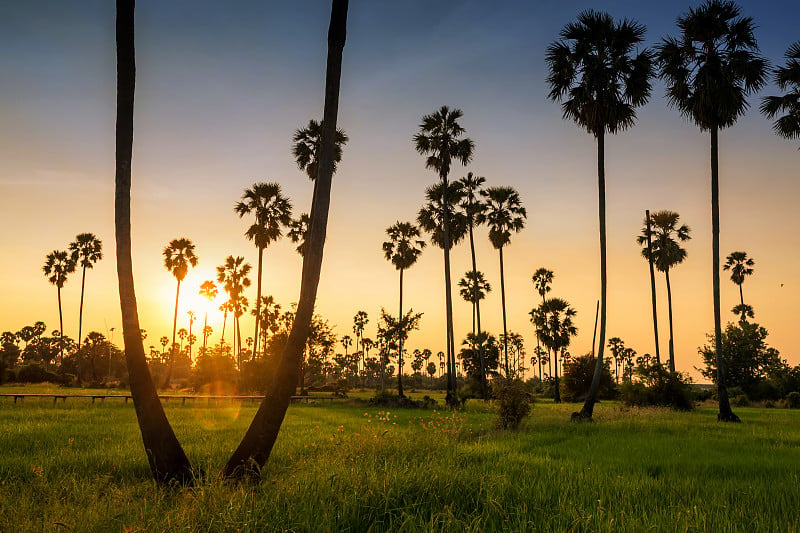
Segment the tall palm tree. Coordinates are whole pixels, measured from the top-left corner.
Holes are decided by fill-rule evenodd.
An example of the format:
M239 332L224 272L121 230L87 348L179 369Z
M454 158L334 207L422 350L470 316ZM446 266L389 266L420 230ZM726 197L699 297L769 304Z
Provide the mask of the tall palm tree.
M576 315L576 311L571 307L567 301L560 298L551 298L544 301L536 308L530 312L532 322L536 329L536 333L542 343L552 355L554 360L554 370L553 389L555 402L560 403L558 359L560 353L563 357L564 350L569 346L571 337L577 335L577 328L574 324L573 319Z
M472 315L473 319L472 328L472 333L477 335L476 326L476 312L477 308L476 303L484 299L491 290L491 286L482 272L470 270L466 272L458 284L460 288L459 293L464 300L472 304Z
M589 10L580 13L576 22L567 24L560 32L561 39L552 43L547 49L546 60L550 71L547 80L550 87L549 99L561 102L563 118L572 120L596 138L597 147L601 300L600 317L600 336L595 371L588 394L581 410L574 418L591 419L603 368L602 362L605 339L607 307L605 182L604 151L606 133L614 134L633 126L636 120L636 108L646 103L651 93L652 55L648 49L634 52L644 38L645 27L637 22L625 19L617 23L609 14Z
M223 313L223 326L221 334L221 338L220 343L224 346L224 339L228 313L233 311L233 304L230 298L219 306L219 310Z
M288 227L287 235L292 242L298 244L296 250L301 257L304 257L305 243L306 243L309 226L310 218L308 213L303 213L296 219L292 219L289 224Z
M283 228L290 226L292 206L290 202L282 193L280 185L274 182L265 183L260 182L245 190L241 200L235 205L234 210L240 217L253 213L256 221L247 229L245 235L247 239L253 241L258 249L257 294L256 298L254 343L252 356L254 360L258 345L260 321L259 311L261 296L263 255L264 249L281 238L283 234Z
M177 325L177 319L180 289L181 283L185 278L190 267L196 267L198 260L194 251L196 246L187 238L172 239L169 244L163 249L164 263L165 267L177 280L176 298L175 302L173 326L172 341L172 346L175 347L175 340ZM171 353L164 385L165 389L170 386L174 355L175 354Z
M116 126L115 205L115 226L117 269L126 360L132 397L143 442L151 471L157 482L165 484L176 482L182 484L191 484L193 480L191 466L167 419L148 369L141 336L132 270L130 201L135 75L134 0L116 0L117 79Z
M643 257L654 264L657 269L665 274L668 302L669 334L669 371L675 373L673 325L671 291L669 273L670 269L684 261L687 255L686 249L681 248L680 243L690 239L690 228L685 224L679 225L679 213L667 210L662 210L650 214L650 220L645 222L641 235L637 237L638 244L645 245L642 250Z
M209 301L209 303L215 299L218 293L218 289L213 280L207 280L200 284L199 295L205 298ZM204 355L207 355L207 337L206 333L208 326L207 317L208 319L208 310L206 309L204 320L203 335L203 351Z
M441 221L443 237L442 242L447 244L442 247L444 252L447 348L448 372L448 402L454 402L456 385L455 374L455 348L453 328L451 285L449 249L456 241L451 234L451 221L452 215L449 183L448 178L453 160L467 166L472 159L474 150L474 143L471 139L463 137L465 130L459 123L464 113L460 109L444 106L430 114L423 116L418 132L412 137L417 152L426 157L426 167L437 172L441 182L440 192L443 196L439 201L441 209Z
M228 256L225 260L224 264L216 267L217 277L217 281L221 283L228 296L228 304L225 309L225 312L233 312L234 316L234 339L233 344L237 351L237 360L241 367L241 333L238 326L239 319L243 314L247 306L247 302L243 295L244 289L250 286L251 282L248 276L252 268L241 256ZM223 339L224 337L224 326L223 328Z
M74 241L69 245L72 261L82 268L82 275L80 305L79 310L79 321L78 342L81 343L82 329L82 317L85 288L85 280L86 270L93 268L94 264L102 259L102 242L94 235L90 233L82 233L77 235Z
M755 263L753 259L748 257L746 252L742 251L737 251L730 253L727 257L722 270L731 271L731 281L739 287L740 297L740 306L737 307L741 314L741 320L744 321L748 313L743 298L742 286L746 277L752 275L754 271L753 267ZM751 307L750 312L753 312Z
M369 322L368 315L365 311L359 310L354 317L353 331L356 336L357 342L357 351L360 350L362 362L362 368L364 368L366 357L363 342L363 335L365 326Z
M657 364L661 365L658 328L657 309L657 299L653 255L652 253L648 253L647 255L651 288L651 300L654 331L654 339L655 355ZM645 223L647 250L652 250L652 234L650 226L651 222L650 211L645 209ZM594 350L594 341L593 343L593 352Z
M800 41L796 41L788 48L785 54L787 61L786 67L778 67L773 70L775 84L779 89L787 92L782 96L767 96L762 99L761 111L768 119L773 119L782 113L787 113L773 122L773 128L777 134L787 139L793 139L800 138Z
M383 243L382 247L386 260L390 261L399 272L399 326L402 327L403 309L403 272L415 264L426 245L425 241L420 238L420 229L409 222L398 222L386 229L389 240ZM402 369L403 337L401 330L398 334L398 368ZM398 372L398 396L404 396L402 381L402 372Z
M717 355L717 380L719 400L718 421L741 421L731 409L726 386L726 372L722 355L722 337L720 312L719 207L718 134L720 129L732 126L748 107L747 96L760 89L765 84L767 63L759 54L751 17L741 17L739 6L729 0L707 0L704 4L677 18L677 24L681 33L679 38L668 37L657 48L661 77L666 81L668 101L702 130L710 132L711 152L712 254L712 269L715 339Z
M66 251L61 251L55 250L46 256L46 261L43 267L43 272L48 277L48 281L57 287L59 318L59 354L60 364L63 364L63 320L61 296L61 290L66 282L69 274L74 272L76 267L76 263Z
M508 338L506 312L504 274L503 248L510 243L511 233L519 233L524 227L527 215L526 210L523 206L518 192L510 186L491 187L481 192L486 201L486 209L477 216L478 223L486 223L489 228L489 238L494 248L499 251L501 284L501 296L503 327L503 339L504 361L506 376L509 376L508 345Z
M544 303L546 294L551 291L551 285L554 278L554 272L544 267L539 267L532 276L532 280L534 287ZM540 380L542 375L542 357L537 357L537 360L539 368L539 374ZM550 367L550 359L548 356L548 372L552 374L552 370ZM537 336L537 347L539 347L540 343L538 335Z
M224 473L226 477L238 479L259 479L261 470L272 450L292 395L299 380L303 351L309 332L320 274L330 201L331 179L334 172L339 92L343 49L345 44L348 0L332 0L331 18L328 35L328 52L324 112L319 153L319 167L315 183L308 239L306 243L301 282L300 297L290 333L273 381L243 439L225 466Z

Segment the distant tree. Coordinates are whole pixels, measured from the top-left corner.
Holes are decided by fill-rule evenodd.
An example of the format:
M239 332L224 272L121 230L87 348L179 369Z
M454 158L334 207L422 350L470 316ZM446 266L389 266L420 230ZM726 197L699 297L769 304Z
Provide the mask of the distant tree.
M238 318L242 316L247 307L246 300L243 294L244 289L250 286L251 282L248 276L252 268L241 256L229 256L225 258L225 263L216 267L217 277L217 281L221 283L228 296L228 304L224 310L226 318L228 312L234 313L234 323L235 333L239 337L235 337L234 345L238 344L236 356L237 362L241 363L241 333L238 327ZM223 327L223 340L224 338L224 325Z
M476 326L477 311L478 307L475 304L484 299L491 290L491 286L481 271L467 271L458 284L460 288L459 293L464 300L473 304L473 329L472 333L477 335Z
M199 294L210 302L214 300L218 293L218 289L213 280L207 280L200 284ZM203 344L204 354L207 350L207 338L210 334L210 330L207 335L208 321L208 311L206 310L204 319L203 336Z
M484 357L484 367L485 373L489 376L496 376L500 360L500 351L497 340L494 336L485 331L477 334L468 333L466 337L462 342L462 348L459 354L465 374L475 382L476 388L481 386L480 381L483 375L481 367L480 354L483 353Z
M63 338L63 319L61 297L61 290L66 282L69 274L74 272L76 265L74 260L64 251L55 250L46 256L46 261L43 267L44 274L48 277L48 281L57 287L59 318L59 336ZM60 343L59 354L60 360L63 364L63 343Z
M595 359L590 352L584 355L576 357L564 362L563 374L562 385L563 383L564 400L571 402L578 402L583 400L590 386L594 373ZM602 375L599 396L602 399L613 399L616 395L616 390L614 385L614 381L611 375L610 362L608 359L604 362L605 370Z
M365 326L369 322L368 315L365 311L359 310L353 318L353 331L356 336L357 342L357 350L361 352L362 362L362 367L365 362L366 357L363 342L363 335Z
M451 206L459 202L450 195L451 189L448 182L451 166L454 160L466 166L473 159L474 143L471 139L463 137L465 130L459 123L464 113L459 109L451 109L444 106L430 114L424 115L418 131L413 138L414 145L417 152L426 157L426 167L437 172L440 180L439 198L429 198L429 203L439 201L442 236L437 243L444 250L445 289L448 377L447 400L451 403L455 401L456 380L455 369L455 346L454 339L449 250L457 241L451 226L451 219L454 212ZM419 223L426 231L430 231L424 222L418 218Z
M786 50L785 57L787 62L785 67L778 67L773 70L774 81L778 88L787 93L781 96L767 96L762 98L761 111L768 119L775 119L780 113L787 113L777 118L773 124L773 128L778 135L788 139L795 139L800 138L800 41L796 41Z
M539 267L532 276L532 281L536 290L544 303L547 292L550 292L552 283L554 278L554 272L544 267ZM537 358L539 373L539 378L542 379L542 364L544 360L541 356ZM537 335L537 348L541 345ZM547 360L548 365L550 365L550 360L548 355ZM549 368L548 372L552 375L552 369Z
M554 373L552 378L554 401L560 404L558 356L562 355L571 342L571 337L577 335L577 328L574 324L573 319L577 313L566 300L559 298L549 298L530 312L531 320L535 327L537 335L542 343L553 356L554 364Z
M383 335L388 345L395 344L399 346L406 341L411 331L417 330L423 313L414 313L412 308L400 319L394 317L382 308L381 313L382 326L378 328L382 331ZM402 383L403 367L403 362L402 351L398 350L398 395L403 397L403 387Z
M729 254L722 269L731 272L731 281L739 287L740 297L740 306L734 307L734 313L742 315L740 321L745 321L748 314L752 317L752 307L749 306L745 307L743 296L742 286L747 276L752 275L754 271L753 267L755 263L753 259L748 257L746 252L742 251L736 251Z
M283 234L283 227L290 227L292 208L291 202L282 194L280 184L273 182L265 183L261 182L253 184L251 188L245 190L241 200L235 204L234 211L241 217L251 214L255 215L255 220L245 233L246 238L254 243L258 250L257 283L257 290L255 310L255 320L254 345L252 353L254 359L258 348L260 320L260 308L262 284L263 252L271 244L279 240Z
M80 342L82 333L82 318L85 287L85 280L86 270L93 268L94 264L102 259L102 242L94 235L90 233L82 233L77 235L75 239L69 246L72 261L82 268L82 273L81 292L79 314L79 328L77 338Z
M524 343L524 339L522 335L510 330L507 334L502 334L499 341L506 347L511 354L510 361L510 372L509 376L513 379L520 379L520 376L525 372L524 361L525 352Z
M178 307L181 282L185 279L189 268L197 265L198 259L194 252L195 248L194 244L188 239L184 238L174 239L163 249L164 263L165 267L177 280L176 298L175 302L172 339L172 346L174 346L176 333ZM164 383L164 388L169 388L170 384L173 364L174 354L171 353L166 376Z
M403 272L415 264L426 245L425 241L420 238L419 228L409 222L398 222L386 229L389 240L383 243L382 247L386 260L390 261L399 272L399 312L398 317L403 317ZM398 365L400 369L398 384L398 394L401 398L404 394L402 386L402 356L404 335L398 335Z
M660 76L666 83L668 101L684 115L698 125L701 131L710 131L711 151L712 257L712 271L715 331L718 359L717 369L719 373L717 379L719 402L718 420L736 422L741 421L731 410L726 387L725 368L722 360L719 267L719 201L718 134L720 129L732 126L748 107L746 97L760 89L765 83L767 62L759 55L751 17L741 17L739 8L735 3L725 0L709 0L679 17L677 23L681 33L679 38L667 37L657 48Z
M433 361L429 361L426 367L426 372L430 375L428 376L432 378L435 376L436 372L436 365Z
M572 120L597 139L601 301L600 308L600 334L595 375L581 411L576 416L582 419L591 419L603 368L603 351L605 343L607 304L605 184L604 151L606 133L614 134L634 126L636 119L636 108L646 103L651 93L652 55L648 49L636 50L644 38L645 26L627 19L617 22L608 14L594 11L582 11L575 22L567 24L560 32L560 40L553 42L547 49L546 57L549 73L547 81L550 88L549 99L562 102L563 118Z
M613 358L615 362L615 370L616 382L620 383L620 369L623 364L623 357L625 346L621 338L617 337L613 337L608 340L608 346Z
M292 242L298 244L296 250L301 257L304 256L305 242L306 242L310 219L308 213L302 213L298 219L292 219L289 224L287 234Z

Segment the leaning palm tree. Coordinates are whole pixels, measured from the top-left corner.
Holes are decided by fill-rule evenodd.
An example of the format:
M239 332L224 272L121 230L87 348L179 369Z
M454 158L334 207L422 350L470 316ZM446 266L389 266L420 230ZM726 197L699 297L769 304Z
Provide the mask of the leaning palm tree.
M774 69L774 80L779 89L787 92L782 96L767 96L762 99L761 112L769 119L777 118L773 124L773 128L777 134L787 139L793 139L800 138L800 40L790 45L785 55L787 62L786 67L778 67ZM782 112L786 114L778 117Z
M303 351L308 336L320 276L330 200L331 180L334 169L334 159L342 54L345 43L348 0L333 0L328 37L328 53L324 113L319 154L319 166L316 178L310 227L305 249L300 295L294 319L287 343L275 373L275 377L243 439L225 466L224 473L226 477L240 479L259 479L261 470L272 450L292 395L299 380Z
M467 217L455 208L463 197L463 190L460 183L456 182L445 184L441 181L428 187L425 192L426 202L418 212L417 221L421 228L431 234L431 242L443 250L445 269L445 293L446 315L447 377L448 403L455 402L455 391L456 387L454 342L452 324L452 306L449 252L452 247L463 239L467 231Z
M215 283L211 280L207 280L200 284L199 294L210 302L215 299L218 293L218 289ZM203 336L203 351L204 355L207 355L207 337L206 333L208 328L208 310L206 310L204 319Z
M74 272L76 267L76 263L66 251L61 251L55 250L46 256L46 261L43 267L43 272L48 277L48 281L57 287L59 318L59 354L60 364L63 364L63 319L61 297L61 290L66 282L69 274Z
M717 357L717 381L719 400L718 421L741 421L731 409L726 386L726 372L722 354L722 338L720 308L719 206L718 135L720 129L733 126L748 107L747 96L760 89L765 84L767 63L759 54L751 17L741 17L739 7L730 0L709 0L679 17L677 23L681 33L679 38L667 37L658 47L658 59L660 66L660 75L666 82L668 100L680 113L694 122L701 130L710 132L711 156L712 266L715 338Z
M523 206L518 192L510 186L491 187L481 192L486 201L486 209L477 215L477 223L485 223L489 228L489 239L492 244L499 252L501 284L501 296L503 327L503 342L505 373L509 378L510 370L508 356L508 338L506 312L504 274L503 248L510 243L511 233L519 233L524 227L527 215L526 210Z
M258 348L260 317L259 309L261 298L263 254L264 249L281 238L283 234L283 228L290 225L292 207L290 201L283 196L280 185L274 182L266 183L260 182L245 190L241 200L235 205L234 210L240 217L253 213L256 221L247 229L245 235L247 239L253 241L258 249L257 292L256 298L254 344L252 352L253 360Z
M669 273L671 268L683 262L687 255L686 249L681 248L680 243L690 239L690 228L684 224L679 226L679 213L667 210L651 213L642 230L642 234L636 238L639 245L644 245L641 253L643 257L654 264L657 269L665 274L668 303L669 335L669 371L675 373L674 346L671 287Z
M197 265L198 259L194 252L195 246L189 239L183 238L174 239L163 249L164 263L165 267L177 280L176 298L175 302L172 339L172 346L175 347L175 340L177 325L177 319L179 299L181 282L185 279L189 268ZM171 353L164 385L165 389L170 386L174 355Z
M74 241L69 245L72 261L82 268L81 297L80 296L79 319L78 342L81 343L82 329L82 318L85 287L85 280L86 270L93 268L94 264L102 259L102 242L94 235L90 233L82 233L77 235Z
M398 317L403 317L403 272L415 264L426 245L425 241L420 238L420 231L418 227L409 222L398 222L386 229L389 240L383 243L382 247L386 260L390 261L399 272L399 312ZM404 337L403 332L398 332L398 368L402 368L403 341ZM398 396L404 396L402 381L402 372L398 372ZM402 327L402 319L398 324Z
M116 150L115 181L115 225L117 270L126 360L132 397L143 443L152 473L157 482L167 484L175 482L182 484L192 484L193 476L190 464L167 419L148 369L141 335L132 269L130 201L135 75L134 0L117 0L116 31L117 55Z
M544 267L539 267L532 276L532 280L534 287L544 303L546 294L551 291L551 285L554 278L554 272ZM537 361L539 369L539 376L541 379L542 373L542 357L537 357ZM537 334L537 348L541 345ZM548 366L550 363L550 359L548 356ZM547 371L552 373L552 368Z
M563 118L572 120L597 139L601 303L600 318L600 340L593 379L582 410L574 416L581 419L591 419L603 368L602 360L605 341L607 306L605 180L604 158L606 133L614 134L633 126L636 121L636 108L646 103L651 93L652 55L648 49L634 52L644 38L645 26L626 19L616 23L609 14L592 11L585 11L579 14L577 21L566 25L560 32L561 39L550 44L545 57L550 71L547 80L550 87L549 99L561 102Z
M573 319L577 314L567 301L560 298L551 298L544 301L536 308L530 312L531 320L535 327L537 336L553 357L554 361L554 373L552 382L555 402L560 404L558 357L563 354L570 343L571 337L577 335L577 328L574 324Z
M730 253L727 257L722 270L731 271L731 281L739 287L740 297L740 306L737 306L741 315L741 319L743 322L748 314L743 298L742 286L746 277L752 275L754 271L753 267L755 263L753 259L748 257L746 252L742 251L737 251ZM750 311L752 314L752 307Z

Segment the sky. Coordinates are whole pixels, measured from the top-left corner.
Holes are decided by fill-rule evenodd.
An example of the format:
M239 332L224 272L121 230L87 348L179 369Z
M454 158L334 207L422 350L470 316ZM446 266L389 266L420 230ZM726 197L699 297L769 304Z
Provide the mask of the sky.
M539 302L530 277L541 265L556 272L551 294L566 299L577 311L578 334L571 345L573 355L590 352L600 286L595 139L562 117L559 105L547 99L545 48L582 9L597 9L647 25L646 47L677 33L675 18L700 2L572 1L386 1L350 0L338 122L350 137L333 183L332 201L317 310L341 335L352 334L353 316L361 309L369 314L365 335L374 338L381 307L397 314L399 273L382 256L385 229L396 221L414 221L427 187L437 179L412 144L422 116L446 105L463 110L462 125L476 146L472 163L452 168L453 180L471 172L486 177L487 184L516 187L528 212L526 226L504 250L508 329L523 334L529 355L536 343L528 312ZM199 263L183 282L178 326L188 327L187 310L208 319L218 341L223 316L196 293L228 255L240 255L256 267L257 249L242 236L250 222L232 211L244 189L259 181L278 181L298 213L308 211L313 186L291 157L291 133L322 115L329 2L314 0L282 1L138 0L136 7L137 75L132 187L132 232L134 272L141 324L147 331L146 348L171 331L176 281L163 266L162 249L172 238L185 237L195 242ZM57 292L41 272L47 253L66 248L78 233L93 232L103 241L105 258L87 273L83 332L97 330L122 343L114 248L115 15L113 1L34 1L0 3L0 329L14 331L39 319L58 329ZM676 210L691 228L687 261L671 270L676 366L701 381L699 351L712 327L709 137L667 105L662 82L656 82L650 102L638 111L637 126L606 140L608 252L608 337L618 336L640 353L654 353L648 267L636 242L646 210ZM750 112L720 135L721 255L744 249L757 263L743 287L745 301L754 307L757 321L771 332L768 341L792 364L800 364L800 340L796 336L800 222L794 213L800 192L798 143L777 137L757 110L760 97L778 92L771 83L750 99ZM407 349L445 350L442 251L430 245L405 276L404 304L423 314L420 330L411 334ZM800 4L790 0L762 1L739 1L743 14L753 17L762 54L776 65L799 35ZM301 259L286 238L265 250L263 288L286 308L299 297ZM485 330L502 333L498 255L482 227L476 231L477 262L494 289L480 307ZM62 290L65 335L77 336L80 275L75 273ZM471 309L454 288L454 325L457 345L471 329ZM738 303L738 289L722 271L722 321L736 321L729 310ZM663 275L657 275L661 353L667 353L667 305ZM470 267L468 244L452 250L452 277L458 281ZM252 319L242 319L243 333L252 335Z

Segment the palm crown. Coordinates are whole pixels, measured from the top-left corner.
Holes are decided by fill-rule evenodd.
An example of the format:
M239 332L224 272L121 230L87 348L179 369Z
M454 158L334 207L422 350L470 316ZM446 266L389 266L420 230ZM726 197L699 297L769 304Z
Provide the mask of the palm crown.
M43 273L48 276L48 281L59 289L63 287L67 280L67 275L75 271L76 264L74 260L70 257L66 251L61 251L55 250L46 256L46 261L43 267Z
M90 269L93 268L93 264L102 259L102 242L94 235L90 233L81 233L76 236L75 240L69 246L71 253L72 260L77 263L79 262L79 266Z
M547 347L555 352L569 345L571 337L577 334L577 328L574 324L573 319L577 314L567 301L560 298L551 298L546 300L535 309L530 312L531 320L535 324L537 337Z
M322 137L322 124L313 119L308 122L307 127L296 130L292 139L293 143L292 152L298 167L305 172L312 181L315 181L318 173L320 149ZM336 172L336 165L342 160L343 145L347 143L349 139L342 129L337 129L335 136L334 143L333 171Z
M189 239L183 238L174 239L163 249L164 263L166 269L171 272L178 281L183 281L188 272L189 266L194 267L197 265L198 259L194 252L195 246Z
M477 215L476 220L478 224L486 223L489 228L489 238L495 248L499 249L509 243L512 231L518 233L525 227L526 209L522 206L520 197L517 191L510 187L490 187L480 193L486 200L486 209Z
M461 186L463 193L463 197L459 205L468 219L469 224L474 224L476 216L485 209L485 205L480 199L481 187L486 181L485 177L478 176L474 176L472 172L468 172L467 175L461 178L457 181Z
M259 249L265 248L282 237L282 227L289 225L291 221L292 206L289 200L282 195L280 184L274 182L264 183L256 183L250 188L245 190L241 200L234 206L234 211L241 217L254 212L256 221L247 229L245 235L248 240L252 240Z
M443 222L443 193L445 189L441 181L425 189L426 203L418 212L417 221L422 228L431 234L431 241L440 248L445 248L445 230ZM448 225L450 242L449 248L461 241L468 231L468 219L464 213L453 209L464 198L464 192L460 182L448 182L447 189Z
M650 219L651 254L650 254L646 245L642 250L642 256L649 260L651 255L654 264L659 271L664 272L685 260L687 253L685 249L681 248L679 243L690 239L690 228L684 224L679 226L679 214L672 211L665 210L652 213ZM637 237L638 244L642 245L647 243L648 232L646 220L641 235Z
M471 161L474 149L474 142L468 138L460 138L466 131L457 121L464 115L460 109L451 109L447 106L443 106L432 114L423 115L419 133L414 135L413 140L417 152L426 156L426 168L435 169L441 178L445 179L449 174L453 160L459 161L465 166Z
M462 279L458 283L460 289L459 293L464 300L474 304L477 300L481 300L485 298L487 293L491 291L491 286L481 271L467 271Z
M386 232L390 239L389 241L383 243L382 247L386 258L389 261L395 266L397 270L406 269L413 265L417 260L422 251L426 245L425 241L420 239L420 232L418 228L409 222L398 222L386 229Z
M753 267L755 263L753 259L748 257L746 252L740 251L735 251L728 255L725 263L723 266L723 270L731 270L731 280L737 285L742 285L746 276L752 275L754 270Z
M200 285L199 290L199 294L204 297L210 301L216 297L218 293L218 289L215 283L211 280L206 280Z
M298 219L293 219L289 222L287 235L293 243L299 244L298 245L295 250L302 256L304 256L305 247L310 221L309 213L302 213Z
M774 119L779 113L787 113L774 121L773 128L777 134L788 139L800 138L800 40L790 46L785 54L787 61L786 67L777 67L774 71L774 80L779 89L787 91L784 96L767 96L762 99L761 112L770 119Z
M551 284L554 278L554 272L544 267L539 267L534 273L532 277L532 281L536 290L541 297L544 298L545 294L551 290L550 284Z
M252 268L250 264L245 262L243 257L239 256L236 257L228 256L224 264L216 267L217 275L217 281L223 284L225 290L230 296L234 306L243 289L250 286L251 282L248 276Z

